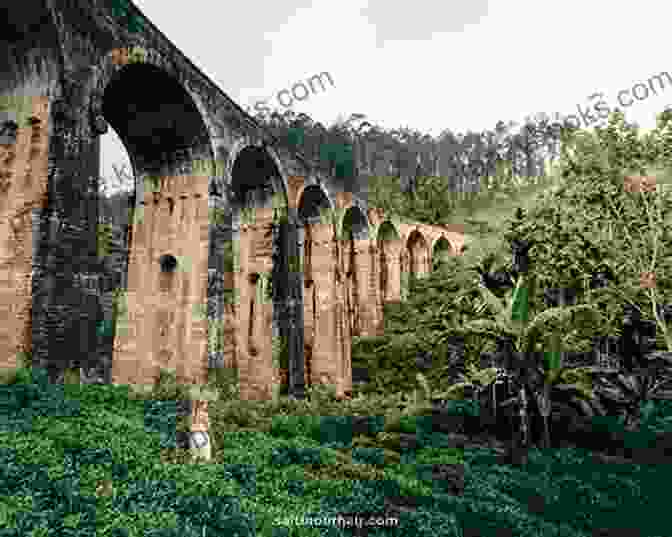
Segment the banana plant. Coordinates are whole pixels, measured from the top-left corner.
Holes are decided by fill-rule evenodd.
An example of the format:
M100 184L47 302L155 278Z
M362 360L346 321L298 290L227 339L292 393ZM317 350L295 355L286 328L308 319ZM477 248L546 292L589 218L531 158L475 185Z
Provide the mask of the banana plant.
M638 371L628 372L622 371L606 372L602 371L600 375L595 375L593 382L593 387L595 395L602 405L609 410L608 414L618 414L623 417L626 428L636 429L640 420L640 407L651 400L663 400L669 397L664 391L672 382L670 378L671 364L665 357L660 361L653 359L649 364ZM652 354L665 356L666 352Z
M446 399L451 400L464 398L465 388L480 389L488 386L496 380L497 376L497 368L490 368L478 369L472 364L467 364L467 375L459 373L460 382L450 385L446 391L432 391L426 378L422 373L417 373L416 378L421 386L426 401L433 399Z
M502 301L481 283L479 289L488 307L494 315L496 319L479 319L468 322L460 329L465 333L478 333L495 338L508 337L514 344L514 356L519 362L510 364L517 373L520 388L517 397L520 404L521 430L524 445L528 443L529 435L529 412L527 406L527 393L532 394L544 423L544 444L550 447L550 433L548 424L551 408L551 387L559 378L563 370L561 356L562 333L568 333L570 326L577 322L594 322L600 319L600 313L593 304L552 307L538 313L533 317L529 317L529 298L534 292L535 278L533 274L519 273L513 293ZM537 343L549 343L552 349L544 354L544 361L535 361Z

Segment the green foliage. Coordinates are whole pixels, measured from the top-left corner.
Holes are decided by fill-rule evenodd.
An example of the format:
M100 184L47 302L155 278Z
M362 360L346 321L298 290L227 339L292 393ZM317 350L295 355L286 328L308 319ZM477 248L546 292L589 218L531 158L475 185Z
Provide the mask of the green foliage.
M229 400L236 397L239 393L239 373L237 368L225 368L209 368L208 373L208 384L216 389L220 395L220 399L225 400Z
M208 353L215 353L223 351L224 329L223 323L217 319L208 318Z
M274 335L272 338L272 356L274 367L286 369L288 368L288 343L286 338L279 336Z
M623 527L623 521L613 519L613 506L625 506L654 520L663 505L658 492L669 475L658 467L653 471L634 466L626 469L592 463L591 454L566 450L533 451L525 468L503 466L477 452L465 451L463 463L443 449L424 447L429 438L425 433L432 420L401 415L397 428L418 436L425 476L417 464L384 465L385 479L364 477L364 468L382 464L387 443L352 450L352 464L337 463L334 451L312 441L337 442L349 428L347 417L326 419L318 406L307 410L304 418L295 415L273 418L274 435L232 434L224 438L224 447L216 465L156 464L157 450L176 429L171 405L156 399L132 403L119 387L83 387L78 394L84 418L76 424L77 435L43 420L34 422L35 442L58 444L60 452L50 453L47 448L29 458L30 466L19 460L15 437L0 436L1 454L7 468L1 481L3 497L33 496L42 521L53 525L72 515L87 520L90 505L67 487L70 482L53 479L56 474L75 470L81 479L82 497L95 495L84 472L94 461L106 465L111 479L113 496L105 497L96 494L95 523L100 535L114 535L111 529L126 525L135 534L170 526L157 513L172 514L176 533L188 536L191 527L207 534L273 535L271 523L265 531L267 518L277 516L274 506L280 505L286 516L314 515L335 516L338 512L376 510L385 497L418 496L419 506L416 512L402 513L397 527L385 528L385 534L425 536L464 531L465 527L477 528L487 536L507 527L521 535L560 535L578 537L589 535L598 527ZM464 472L465 490L459 497L442 490L449 484L428 481L435 456L444 464L458 464ZM19 516L22 511L30 513L30 505L20 506L8 501L0 522L10 521L23 534L30 534L38 517ZM661 429L669 426L669 409L653 408L642 411ZM478 416L478 409L474 402L456 402L449 410L457 415ZM662 528L639 525L642 536L662 535ZM345 479L346 487L337 486L339 476L359 468L358 478ZM632 436L627 445L642 446L648 438ZM290 484L303 483L293 501ZM398 445L399 436L388 433L389 445ZM530 499L543 499L544 509L538 509ZM82 445L110 447L103 450L81 449ZM49 464L42 466L36 463L49 453ZM224 416L215 410L213 427ZM97 439L81 438L92 433L100 428ZM325 478L309 480L308 476L321 475ZM257 426L259 415L249 425Z
M535 243L530 254L541 292L544 286L572 286L607 308L595 328L596 334L604 335L615 332L621 306L627 302L637 305L643 311L649 310L652 318L651 301L669 303L672 281L660 277L672 269L670 255L664 255L672 245L669 226L664 225L672 216L669 187L669 151L664 149L664 142L670 135L671 123L661 121L657 130L639 138L634 129L626 125L621 114L613 114L606 129L599 129L593 134L580 131L573 134L564 145L560 169L564 181L558 188L546 191L537 197L524 222L516 226L515 233ZM613 267L620 284L588 294L587 284L590 274L601 264ZM659 186L655 192L630 193L624 190L624 178L629 175L644 175L653 173ZM639 275L649 271L658 273L656 291L642 288ZM507 227L514 227L513 219L508 220ZM663 324L657 324L664 333Z
M371 381L363 392L413 393L417 385L415 360L419 353L430 350L433 356L431 370L423 374L431 386L442 386L437 390L448 389L442 379L444 370L451 355L451 337L464 334L461 327L467 319L472 318L481 306L477 285L473 276L458 258L452 258L450 263L440 271L433 272L429 277L412 283L408 301L404 303L385 306L385 332L381 337L353 339L352 361L354 367L367 367ZM476 364L482 351L491 349L492 343L478 334L465 334L465 364Z
M126 294L125 290L121 288L117 288L113 290L113 318L116 320L118 316L122 316L128 313Z
M271 464L281 466L293 464L319 464L321 461L320 451L313 448L298 448L293 446L275 450L272 455Z
M145 192L160 193L161 176L154 174L148 174L143 180Z
M340 142L341 143L325 143L320 146L320 159L328 164L333 170L334 176L338 179L352 179L355 175L355 164L353 156L353 149L352 144Z
M0 385L9 385L17 383L29 383L32 375L32 353L21 352L17 354L17 368L4 368L0 369Z
M111 4L111 8L113 17L117 18L124 22L128 31L131 33L138 33L144 31L145 24L142 18L138 15L132 14L127 0L114 0Z
M112 228L111 224L98 224L97 227L98 232L97 239L97 254L100 259L110 254L110 248L112 241Z
M556 178L550 175L544 178L517 178L501 176L483 178L479 189L472 192L454 191L447 177L417 177L414 195L410 196L402 191L398 177L384 176L369 177L367 187L367 198L370 206L382 208L387 214L396 215L403 221L415 221L433 224L462 224L473 233L480 228L487 234L497 233L499 227L493 215L499 217L499 213L509 216L505 209L518 202L523 197L529 197L549 187Z
M424 400L439 393L449 398L462 397L466 381L453 386L441 385L441 373L446 367L444 346L454 335L466 335L465 365L468 370L482 352L491 350L495 336L512 335L519 350L542 353L545 360L542 364L551 399L561 393L589 401L594 396L587 378L577 378L578 373L563 368L559 360L562 350L588 351L596 337L619 333L624 301L652 310L652 303L669 303L669 227L662 224L672 220L666 187L670 153L662 141L670 138L671 125L662 121L660 130L639 140L615 115L607 129L591 135L569 129L563 133L563 155L554 180L533 185L512 204L498 231L492 225L471 244L487 244L489 248L476 248L424 279L411 281L407 302L385 308L385 336L353 342L353 364L366 364L372 379L368 391L399 391L423 396ZM440 182L419 180L415 197L401 193L394 178L371 178L368 191L371 204L410 220L436 222L451 220L450 206L435 188ZM506 260L509 241L514 235L533 244L530 254L535 285L524 285L520 278L517 287L502 300L479 286L468 269L481 256L490 256L500 264L491 270L510 267ZM661 186L656 193L628 193L623 190L624 176L644 174L651 169ZM579 291L577 304L549 309L544 304L544 289L550 287L573 287ZM591 275L602 265L613 267L618 283L592 291L588 286ZM419 351L432 351L432 370L418 375L413 362ZM640 287L640 275L655 265L658 278L656 292ZM500 192L511 196L516 190L508 180L503 180ZM513 213L514 207L525 207L527 215L521 221ZM473 198L485 202L498 199L483 192ZM670 339L661 320L656 318L662 339ZM432 209L429 199L435 200L444 211ZM470 219L478 222L478 207Z
M298 147L303 145L304 141L304 130L298 127L294 127L289 129L287 134L286 141L287 144L293 147Z
M302 436L306 438L313 438L316 434L316 430L319 434L319 417L313 416L292 416L280 415L274 417L272 425L269 433L279 438L293 438Z
M461 381L451 385L446 388L446 384L443 384L443 390L436 390L431 392L431 397L436 399L452 401L458 401L465 400L465 387L477 389L485 387L491 384L495 380L497 372L495 368L486 368L480 369L470 362L466 368L466 375L460 374Z
M128 390L135 398L167 401L178 400L203 400L216 401L220 396L219 392L216 387L211 384L206 386L198 385L188 385L177 382L176 372L174 368L170 369L161 368L159 378L153 385L147 386L142 385L138 386L132 385Z

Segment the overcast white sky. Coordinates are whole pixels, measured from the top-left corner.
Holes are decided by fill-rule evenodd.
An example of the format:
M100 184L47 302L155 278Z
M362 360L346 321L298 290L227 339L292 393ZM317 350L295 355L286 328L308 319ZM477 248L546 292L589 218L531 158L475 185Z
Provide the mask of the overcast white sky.
M165 0L133 0L143 13L214 82L245 109L263 98L283 112L274 97L280 91L322 72L329 72L335 85L292 104L292 108L328 125L341 114L361 113L386 128L407 126L435 136L447 127L457 132L492 128L499 119L519 121L536 112L575 114L577 104L587 109L591 95L601 91L610 109L619 106L616 94L665 71L672 73L672 62L667 41L672 4L658 0L643 0L625 3L602 0L453 0L447 3L436 0L395 1L383 0L285 0L281 2L228 2L221 0L192 0L172 3ZM665 88L624 109L627 119L646 129L655 127L655 115L672 103L672 83L665 79ZM127 162L126 153L115 135L105 135L102 145L101 174L111 176L111 164Z

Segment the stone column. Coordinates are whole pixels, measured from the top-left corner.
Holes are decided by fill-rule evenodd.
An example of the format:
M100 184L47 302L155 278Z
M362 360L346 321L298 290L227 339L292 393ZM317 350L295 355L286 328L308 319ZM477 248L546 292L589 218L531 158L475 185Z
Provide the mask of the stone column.
M426 277L430 275L432 271L432 258L431 245L429 245L425 250L425 255L424 253L425 261L425 271Z
M289 363L288 382L288 396L300 399L305 399L305 378L304 373L305 367L304 347L303 288L304 290L302 255L304 245L303 228L294 216L290 222L287 238L288 242L285 246L289 263L287 268L288 276L288 300L286 310Z
M224 314L223 318L224 326L224 342L223 346L224 362L225 368L238 368L238 360L237 356L241 334L239 329L240 299L240 283L238 279L240 272L238 265L240 261L239 255L240 241L240 234L239 229L232 226L226 240L230 242L231 246L231 253L234 257L232 271L224 272L223 276L225 293L224 296Z
M189 347L191 324L200 312L194 309L194 299L193 294L195 290L193 276L198 267L194 265L194 259L189 256L184 257L185 252L183 247L176 249L171 248L172 252L160 252L161 254L170 253L179 257L177 271L174 275L175 279L176 309L176 320L173 328L176 337L173 341L176 377L184 381L185 377L185 359L191 351ZM192 193L188 192L185 187L177 196L177 201L174 210L176 231L176 244L193 241L193 233L192 229L197 202Z
M204 180L204 187L194 194L192 199L193 204L188 242L182 242L177 250L188 265L183 269L189 272L190 296L189 312L185 311L188 316L187 327L184 343L186 354L183 361L185 368L183 375L185 381L195 384L205 384L207 380L207 370L208 356L207 352L208 336L208 325L206 312L207 300L208 233L208 212L207 197L200 193L207 190L207 178L198 178Z
M168 253L177 254L172 250L170 238L167 234L170 224L170 217L167 197L163 194L153 208L156 215L157 227L157 232L153 240L154 254L145 270L156 273L157 281L157 286L151 295L154 300L154 304L148 304L150 311L147 324L143 328L149 339L153 340L146 356L146 360L141 363L143 374L143 384L150 385L159 377L161 368L172 368L176 349L173 339L175 332L175 305L174 300L177 284L178 273L162 273L159 261L160 255Z
M316 295L315 299L313 357L311 372L311 384L331 384L336 385L339 374L341 357L340 346L338 340L338 324L336 304L340 297L336 278L339 259L332 224L313 224L311 228L312 242L311 246L312 254L312 274Z
M191 269L190 287L194 291L188 304L192 310L194 305L201 305L201 315L190 315L192 324L190 338L182 342L178 333L175 346L183 346L187 351L182 358L186 366L183 378L187 383L203 388L207 384L208 370L208 321L206 313L207 295L209 240L209 223L208 198L201 193L207 191L208 177L193 177L201 182L201 186L193 198L193 212L191 211L191 227L188 242L181 244L182 256L193 258L193 266L184 269ZM211 440L209 432L208 402L204 400L193 400L191 404L191 424L189 436L189 446L192 455L207 460L211 460Z
M431 264L430 257L425 249L423 249L420 255L420 261L421 259L419 274L421 278L427 277L431 272Z
M17 113L0 115L0 127L4 132L0 139L0 237L2 244L0 251L0 306L3 311L3 321L0 325L0 368L15 368L17 364L17 353L32 351L33 339L32 311L33 305L32 284L33 276L39 277L37 270L37 247L40 238L39 219L46 201L49 135L49 100L45 97L27 97L29 113L24 117Z
M379 335L384 327L382 324L383 318L382 305L383 301L382 294L382 290L380 285L381 279L381 255L379 247L375 242L371 241L369 247L369 254L371 261L371 268L368 281L369 289L368 295L373 308L371 310L372 318L371 335Z
M248 280L250 237L249 226L241 223L236 232L239 257L239 263L238 270L233 274L234 286L238 299L238 303L235 309L236 315L235 323L237 336L237 342L235 355L240 387L240 400L249 399L249 391L248 386L249 380L249 353L247 349L250 307L250 302L253 298L250 292L250 284Z
M356 240L354 245L356 250L355 258L357 289L357 300L358 322L360 335L365 336L373 335L375 331L376 307L376 294L371 292L371 275L374 271L373 254L373 244L371 240L367 239Z
M158 335L155 330L157 309L160 298L159 282L160 270L158 261L161 244L160 234L162 229L161 222L160 195L156 192L145 194L145 215L147 219L149 238L147 245L147 257L139 260L139 270L142 275L143 285L136 288L136 303L138 308L142 313L142 320L138 321L137 332L143 335L136 357L136 384L145 385L151 385L156 374L154 370L154 356ZM176 375L180 377L179 367Z
M344 313L351 333L358 333L359 329L359 311L357 295L357 276L354 258L356 254L356 250L350 241L343 241L338 245L341 250L342 265L338 268L343 277L343 287ZM353 266L350 265L353 260Z
M302 265L303 284L304 288L303 293L304 297L303 308L304 336L304 380L307 385L312 383L312 375L311 370L313 362L313 352L315 340L315 326L317 307L316 293L313 278L313 265L315 264L312 253L313 235L312 224L306 223L303 230Z
M33 331L33 365L49 366L53 373L65 368L90 364L98 349L96 333L97 311L100 307L98 294L90 295L82 285L96 265L96 222L90 222L95 213L89 204L91 200L90 177L98 175L96 132L89 120L89 99L93 78L82 72L75 73L68 65L59 70L59 84L42 87L39 75L31 83L32 89L17 87L17 95L32 95L43 93L49 96L48 115L42 123L45 137L49 132L48 151L37 153L31 150L27 155L31 171L25 170L20 188L32 190L32 183L49 185L49 207L43 202L40 209L58 216L61 224L50 237L46 220L41 230L46 241L40 250L40 286L44 285L44 291L33 303L32 315L37 325ZM48 178L38 179L40 173L35 173L43 164L48 166ZM30 115L24 112L18 124L22 127L30 124ZM33 171L32 158L43 162ZM75 337L80 344L74 346L70 343Z
M346 289L344 284L346 282L342 280L343 284L337 285L339 292L336 303L336 344L339 352L338 367L339 365L336 381L336 395L339 399L344 397L344 391L352 391L351 362L352 338L353 337L352 326L348 318L345 307L344 292Z
M135 211L132 233L133 240L130 246L128 269L128 282L125 299L126 313L118 317L112 364L112 384L139 384L138 371L139 363L146 354L147 337L139 337L144 331L140 328L145 324L146 316L145 301L138 296L141 291L150 292L152 283L146 266L150 256L151 235L153 224L153 199L150 192L146 192L140 201Z
M253 224L242 224L241 229L244 239L241 246L241 273L243 277L241 283L241 304L240 315L241 343L239 356L243 362L239 364L241 399L267 400L272 397L273 374L272 353L272 341L273 309L272 300L267 300L262 293L262 287L265 283L265 279L270 278L272 267L272 235L270 227L273 215L273 208L256 208L255 213L255 220Z
M312 375L310 373L313 361L314 336L315 316L315 309L313 305L315 301L315 288L312 284L307 288L304 283L304 306L303 310L304 314L304 381L308 386L311 382Z
M389 277L388 284L388 292L385 298L385 302L398 302L402 300L402 263L403 243L400 241L389 241L386 245L386 261L388 265L387 269Z
M272 392L274 372L272 357L272 337L273 319L272 302L267 296L267 290L271 280L271 273L262 273L257 281L256 290L257 296L251 335L248 347L250 352L250 359L252 363L254 394L255 399L262 400L271 400Z

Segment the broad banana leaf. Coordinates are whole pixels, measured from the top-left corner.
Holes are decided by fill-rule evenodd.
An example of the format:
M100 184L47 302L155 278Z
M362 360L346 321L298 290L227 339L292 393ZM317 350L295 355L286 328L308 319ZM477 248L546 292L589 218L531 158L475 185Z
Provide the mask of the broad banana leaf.
M563 371L562 369L558 368L559 369L547 370L546 377L546 382L550 384L555 384L555 383L558 379L562 373Z
M479 289L486 304L497 319L509 323L511 318L510 311L507 311L507 305L483 285L479 285Z
M475 333L488 334L493 336L508 335L515 338L519 335L514 330L510 322L506 322L502 320L479 319L467 322L461 327L461 331L467 333Z
M524 337L527 340L536 333L542 333L542 329L545 328L549 331L554 330L562 330L562 328L578 322L597 322L601 317L601 313L597 310L595 305L589 304L579 304L579 305L556 307L551 308L539 313L529 322L524 331Z

